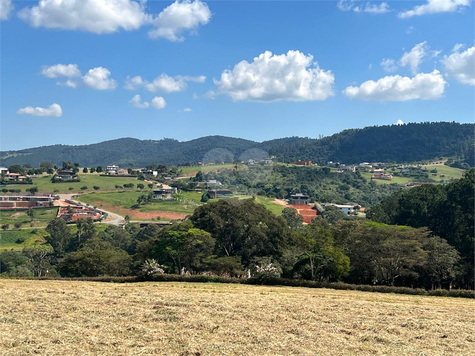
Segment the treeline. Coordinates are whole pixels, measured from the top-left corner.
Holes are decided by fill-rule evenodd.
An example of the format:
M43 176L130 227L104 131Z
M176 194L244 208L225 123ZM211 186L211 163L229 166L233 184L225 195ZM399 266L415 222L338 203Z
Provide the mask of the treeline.
M109 225L104 231L98 232L91 220L79 220L74 234L62 219L54 219L47 227L46 245L28 247L21 251L7 251L0 254L1 267L5 275L26 277L59 276L69 277L122 276L134 275L146 279L166 273L200 275L213 275L244 278L249 277L264 279L281 278L322 282L342 282L362 284L425 288L473 288L473 281L461 267L465 262L463 252L426 228L390 225L365 221L344 221L332 214L315 219L312 224L304 225L294 209L287 208L279 218L252 199L245 200L229 199L206 204L197 208L190 219L162 228L152 224L142 229L128 222L124 229Z
M388 224L405 225L417 228L426 227L434 234L444 239L457 250L461 258L459 266L464 277L464 283L473 286L474 270L474 223L475 170L471 168L462 179L446 185L425 185L396 193L385 199L379 204L371 208L366 216L372 220Z
M410 162L434 159L438 157L453 157L455 161L474 166L474 125L443 122L438 123L413 123L404 125L378 126L348 130L320 139L314 139L294 137L271 140L260 143L243 139L219 136L209 136L185 142L180 142L173 139L151 140L141 140L130 138L125 138L88 145L75 146L61 145L47 146L14 151L0 151L0 165L27 164L34 165L42 161L50 161L57 165L64 161L79 162L81 166L92 166L116 164L127 167L142 167L154 162L170 165L187 165L200 163L223 162L227 163L270 155L276 156L279 161L289 163L299 160L309 160L322 164L329 160L352 164L365 161L400 162Z

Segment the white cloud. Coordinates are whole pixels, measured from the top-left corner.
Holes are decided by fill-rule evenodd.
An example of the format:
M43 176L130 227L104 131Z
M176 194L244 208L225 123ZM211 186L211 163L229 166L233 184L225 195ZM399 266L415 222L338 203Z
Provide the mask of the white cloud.
M461 53L460 50L464 47L460 44L454 45L453 53L448 56L444 56L442 62L448 75L454 78L461 83L464 84L475 86L475 46L471 47Z
M97 90L114 90L117 86L117 82L113 79L109 79L111 72L107 68L99 67L95 67L97 68L90 69L85 76L82 77L85 84L90 87Z
M418 72L418 67L429 50L429 46L428 46L426 41L417 44L408 52L404 53L398 63L402 67L406 66L410 67L412 73L415 74Z
M157 77L151 82L147 81L140 76L131 77L127 75L126 82L124 88L128 90L136 90L141 87L143 87L147 90L151 92L164 92L168 93L182 91L186 90L188 81L202 83L206 80L206 76L199 76L195 77L191 76L178 76L172 77L164 73Z
M391 73L396 71L398 67L394 59L390 59L386 58L380 62L380 64L386 72Z
M398 119L396 123L394 124L400 126L401 126L405 124L401 119Z
M234 66L233 70L225 70L221 75L221 80L213 80L217 87L217 93L210 94L228 94L234 101L243 100L269 102L282 100L299 101L324 100L333 95L333 85L335 78L333 72L320 69L317 62L313 62L313 55L307 56L298 51L291 50L286 54L274 55L269 50L261 54L250 63L244 60Z
M443 95L446 83L439 71L435 70L431 73L419 73L412 78L399 76L399 75L383 77L377 81L370 80L363 83L358 87L349 86L342 92L351 99L390 101L404 101L417 99L428 100L438 99Z
M46 117L50 116L55 117L61 117L62 115L62 109L60 105L55 103L53 103L49 108L35 107L33 107L29 106L18 110L16 114L29 114L29 115Z
M401 18L406 18L428 14L438 13L451 12L462 10L465 6L470 6L472 0L428 0L426 4L420 5L415 7L411 10L400 12L397 16Z
M141 2L130 0L40 0L37 6L22 9L18 14L21 19L27 22L34 27L41 27L74 30L80 30L100 34L117 32L119 29L130 30L134 30L139 28L144 24L151 22L151 15L144 13L144 7L145 1Z
M183 32L196 32L200 25L205 25L211 20L211 13L207 4L198 0L193 1L189 0L185 0L181 1L177 0L172 4L164 9L153 21L153 24L155 28L149 31L149 37L154 39L163 38L172 41L184 41Z
M406 30L406 34L410 34L414 32L416 29L414 26L409 26Z
M460 43L457 43L457 45L456 43L452 49L452 52L458 52L465 47L464 46L464 45Z
M63 76L68 77L77 77L81 76L81 73L79 69L77 64L55 64L57 65L48 66L44 66L41 72L42 75L49 78L55 78Z
M129 102L131 105L137 108L145 109L149 107L149 103L147 102L142 102L141 99L140 95L135 95Z
M56 82L57 85L62 86L73 88L76 88L78 85L78 83L70 80L68 80L64 82Z
M191 112L194 111L190 108L186 108L182 111L187 112Z
M353 11L359 13L382 14L390 12L391 10L387 2L383 2L379 4L372 4L368 2L363 6L355 6L355 0L340 0L337 4L337 8L342 11Z
M356 12L361 12L373 14L382 14L387 13L391 11L389 5L385 2L383 2L379 4L372 4L368 2L364 5L366 6L357 6L352 10Z
M158 110L163 109L166 107L166 102L164 98L162 97L157 96L152 99L151 104L152 107Z
M12 0L0 0L0 20L8 20L11 12L13 9L13 7Z

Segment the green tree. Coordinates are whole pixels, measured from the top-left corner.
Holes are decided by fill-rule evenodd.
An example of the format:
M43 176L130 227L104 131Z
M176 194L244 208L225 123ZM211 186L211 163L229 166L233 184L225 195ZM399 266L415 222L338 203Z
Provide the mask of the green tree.
M88 168L86 167L83 168L83 173L88 173Z
M92 238L96 235L96 229L93 222L92 218L83 219L81 218L76 221L77 232L76 233L75 239L72 240L72 245L69 250L76 250L82 246L88 240Z
M41 246L29 247L25 247L23 250L23 254L29 259L32 271L35 277L39 277L43 276L47 274L48 270L51 266L49 262L50 256L53 251L52 247L47 245L39 245Z
M430 282L431 289L442 288L443 283L448 283L449 287L455 279L457 271L457 267L460 257L456 249L448 244L445 240L435 236L423 240L423 248L427 254L427 260L423 267L423 273Z
M56 257L60 258L64 256L65 252L66 252L71 240L71 233L69 228L64 220L60 218L56 218L47 225L46 230L49 235L45 237L46 242L52 246Z
M31 222L33 222L35 213L34 214L34 210L31 208L29 208L27 212L28 217L29 215L30 221Z
M99 173L101 173L103 171L102 166L97 166L96 168L96 172Z
M282 215L283 217L286 221L289 227L293 230L297 230L302 227L303 222L303 218L302 216L298 214L297 209L287 207L282 210Z
M326 206L323 212L323 217L328 223L333 224L338 221L344 218L345 216L346 215L335 206L329 205L330 206Z
M17 173L21 175L25 175L25 170L19 165L11 165L8 169L9 172L12 173Z

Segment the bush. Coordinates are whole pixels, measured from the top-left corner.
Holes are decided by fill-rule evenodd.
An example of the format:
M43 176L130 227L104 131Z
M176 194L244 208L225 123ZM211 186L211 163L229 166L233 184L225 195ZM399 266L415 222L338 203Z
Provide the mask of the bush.
M79 189L83 190L87 190L89 188L86 186L84 186Z
M17 229L21 228L22 224L22 222L16 222L14 225L15 228Z
M94 191L95 190L99 190L101 188L98 186L93 186Z
M23 237L18 238L15 242L17 244L21 244L25 242L27 240Z
M70 190L70 191L74 189L73 187L69 187L68 190Z
M4 224L0 227L4 230L8 230L10 226L8 225L10 224Z

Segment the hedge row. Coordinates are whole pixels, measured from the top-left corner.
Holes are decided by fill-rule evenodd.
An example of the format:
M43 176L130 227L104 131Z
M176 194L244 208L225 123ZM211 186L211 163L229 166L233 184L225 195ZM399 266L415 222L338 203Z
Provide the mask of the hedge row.
M108 282L117 283L129 283L150 281L157 282L184 282L207 283L227 283L257 285L302 287L309 288L325 288L339 290L352 290L369 292L390 293L412 295L452 297L467 298L475 298L475 292L472 290L462 290L458 289L450 290L441 289L428 291L424 289L378 285L357 285L338 282L338 283L312 281L304 280L298 280L270 277L243 279L218 276L161 274L146 279L139 277L130 276L122 277L93 277L57 278L43 277L38 279L45 280L59 280L82 281Z

